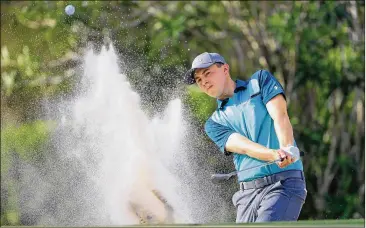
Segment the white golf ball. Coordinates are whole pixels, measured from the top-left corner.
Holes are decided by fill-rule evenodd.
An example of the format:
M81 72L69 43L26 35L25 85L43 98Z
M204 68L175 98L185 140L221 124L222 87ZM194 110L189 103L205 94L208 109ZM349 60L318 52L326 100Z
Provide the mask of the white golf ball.
M72 5L67 5L65 8L65 13L68 15L73 15L75 11L75 7Z

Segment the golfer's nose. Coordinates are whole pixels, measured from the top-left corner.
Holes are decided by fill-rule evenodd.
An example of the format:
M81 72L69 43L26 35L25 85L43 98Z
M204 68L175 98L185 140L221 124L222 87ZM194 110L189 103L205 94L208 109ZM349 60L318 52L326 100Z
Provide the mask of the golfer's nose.
M205 77L204 79L203 77L202 82L205 87L206 85L208 82L208 81Z

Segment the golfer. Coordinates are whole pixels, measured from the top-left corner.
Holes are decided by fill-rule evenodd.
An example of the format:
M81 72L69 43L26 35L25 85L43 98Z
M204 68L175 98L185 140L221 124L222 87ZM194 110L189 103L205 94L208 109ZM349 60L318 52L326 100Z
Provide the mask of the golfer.
M242 170L282 158L282 161L244 172L238 173L239 190L233 195L232 200L237 210L236 223L249 222L290 221L297 220L306 198L307 193L303 169L302 161L290 151L298 150L293 134L293 130L287 112L286 98L282 86L271 73L265 70L260 70L256 72L246 81L232 79L229 72L230 68L222 56L216 53L209 53L205 52L197 56L192 63L192 68L185 74L185 79L188 84L196 83L201 90L208 95L217 99L217 108L205 124L205 130L210 139L214 142L225 155L233 155L233 160L236 170Z

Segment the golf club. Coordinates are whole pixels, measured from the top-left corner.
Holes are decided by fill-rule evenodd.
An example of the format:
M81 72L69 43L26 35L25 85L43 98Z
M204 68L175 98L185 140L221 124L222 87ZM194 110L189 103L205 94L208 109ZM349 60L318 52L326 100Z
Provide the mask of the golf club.
M278 159L273 161L267 162L265 163L257 166L251 167L250 168L237 171L233 171L233 172L226 174L212 174L211 177L211 181L214 183L219 183L228 180L232 177L236 175L241 172L246 171L253 169L262 167L278 162L282 161L284 159ZM300 151L300 155L301 157L304 156L304 152L302 151Z

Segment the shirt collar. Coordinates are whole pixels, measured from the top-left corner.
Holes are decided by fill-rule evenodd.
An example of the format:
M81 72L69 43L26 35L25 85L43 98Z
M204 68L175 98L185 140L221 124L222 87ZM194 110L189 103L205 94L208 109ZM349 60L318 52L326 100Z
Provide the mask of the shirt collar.
M248 83L247 81L239 80L234 81L236 82L236 87L234 91L234 93L235 93L241 90L246 89Z
M240 80L235 80L236 86L235 91L234 89L234 93L236 93L242 90L246 89L248 82ZM217 99L217 104L219 109L223 109L223 108L227 103L229 100L229 98L225 98L227 99L221 100Z

